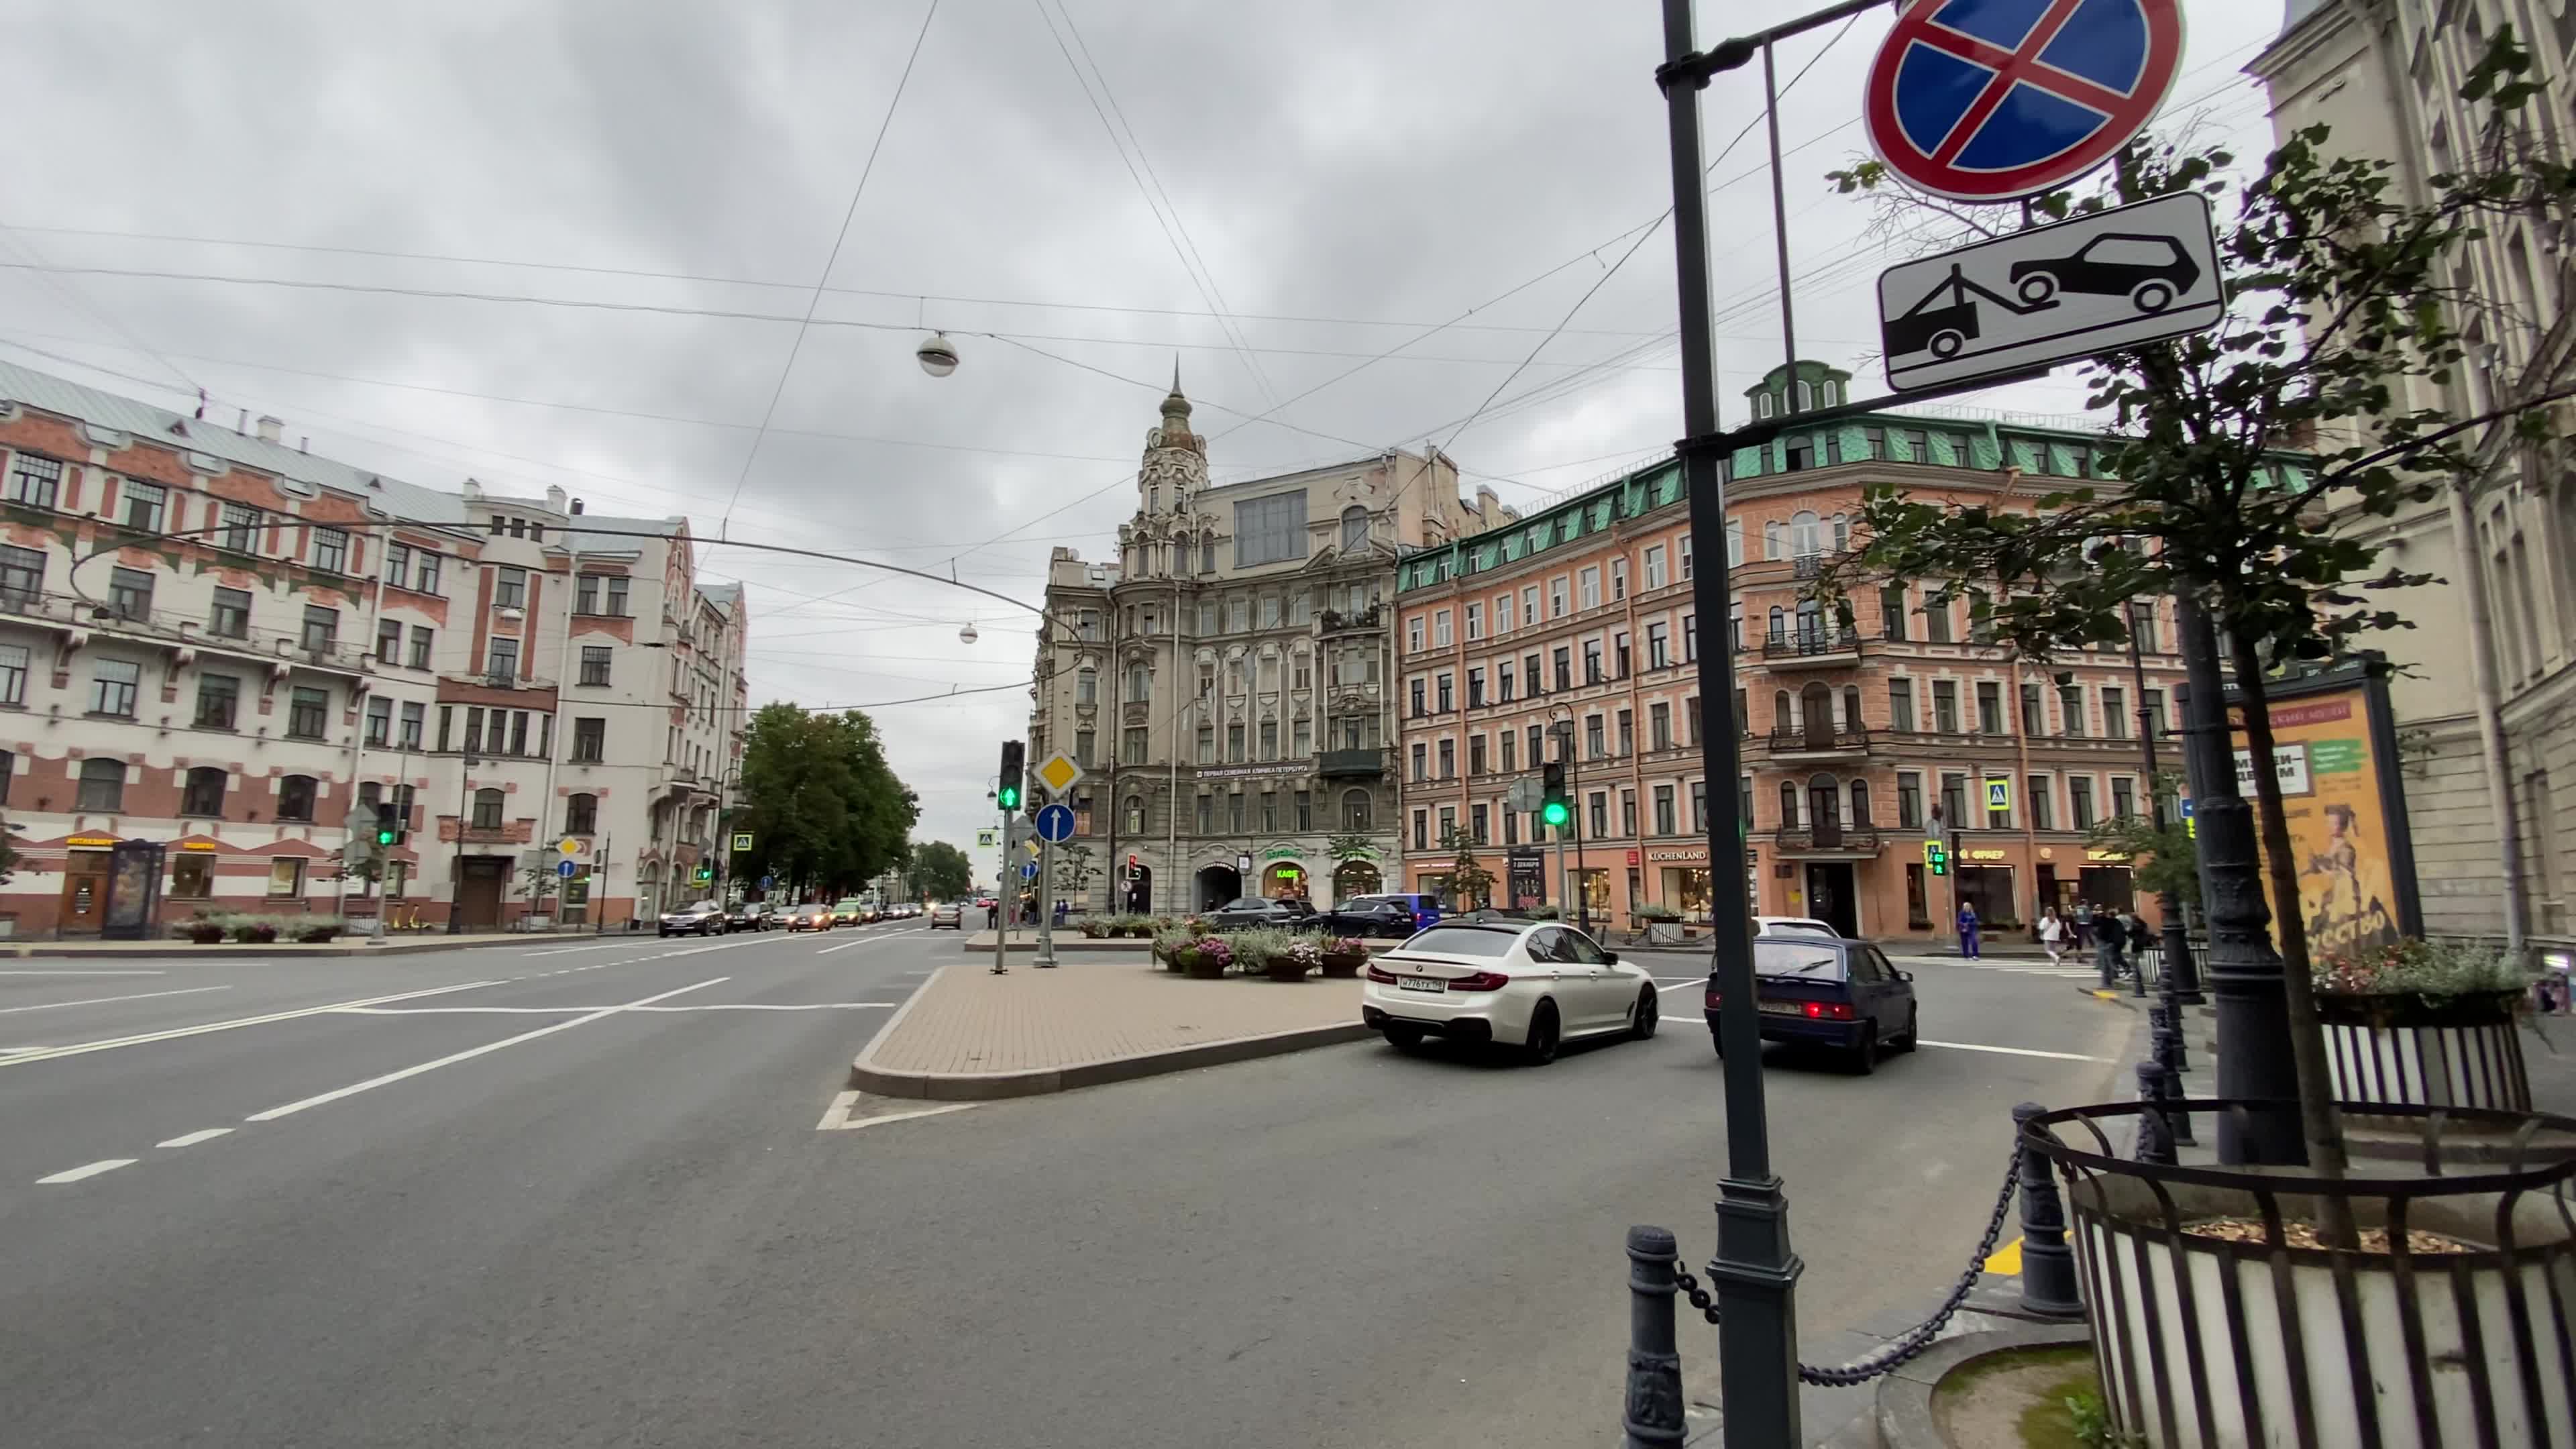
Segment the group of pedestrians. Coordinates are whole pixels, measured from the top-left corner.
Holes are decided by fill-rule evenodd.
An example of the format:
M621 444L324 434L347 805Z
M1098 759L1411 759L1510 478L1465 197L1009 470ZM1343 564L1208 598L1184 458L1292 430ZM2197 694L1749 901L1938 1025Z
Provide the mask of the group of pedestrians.
M2143 969L2145 954L2156 945L2154 934L2134 907L2118 911L2080 901L2071 913L2062 916L2054 905L2044 908L2039 927L2039 938L2053 965L2062 965L2068 949L2080 952L2090 943L2105 985Z

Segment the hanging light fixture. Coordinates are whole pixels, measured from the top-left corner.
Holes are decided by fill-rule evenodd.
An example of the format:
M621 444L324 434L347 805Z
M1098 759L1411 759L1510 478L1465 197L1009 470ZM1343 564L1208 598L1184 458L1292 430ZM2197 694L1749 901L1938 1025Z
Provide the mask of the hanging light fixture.
M924 372L934 377L944 377L952 374L959 364L959 354L954 346L941 331L924 340L916 349L916 357Z
M959 632L959 640L961 644L970 645L974 644L978 638L978 633L971 619Z

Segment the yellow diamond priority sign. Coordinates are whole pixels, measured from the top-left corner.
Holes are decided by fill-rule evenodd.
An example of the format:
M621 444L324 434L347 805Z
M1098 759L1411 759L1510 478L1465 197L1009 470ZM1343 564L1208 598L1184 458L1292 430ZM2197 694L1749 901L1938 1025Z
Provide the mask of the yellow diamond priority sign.
M1051 797L1060 798L1084 776L1085 772L1076 762L1062 752L1057 752L1037 767L1035 777L1048 791Z

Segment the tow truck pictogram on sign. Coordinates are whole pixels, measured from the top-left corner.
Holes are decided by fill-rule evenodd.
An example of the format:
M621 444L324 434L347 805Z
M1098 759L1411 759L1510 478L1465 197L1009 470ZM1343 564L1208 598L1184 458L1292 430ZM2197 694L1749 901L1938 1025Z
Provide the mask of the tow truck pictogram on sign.
M2185 192L1984 241L1882 272L1879 289L1886 374L1891 388L1901 392L2029 369L2203 330L2219 321L2226 305L2206 197Z

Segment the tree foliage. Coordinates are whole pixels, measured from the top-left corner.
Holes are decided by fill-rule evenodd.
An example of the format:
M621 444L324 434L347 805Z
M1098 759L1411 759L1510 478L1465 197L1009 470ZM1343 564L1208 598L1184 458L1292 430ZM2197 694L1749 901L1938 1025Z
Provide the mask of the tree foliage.
M746 729L740 784L742 805L731 828L752 833L754 847L743 855L740 869L749 876L774 875L797 891L833 896L855 889L908 857L910 829L918 817L917 798L889 768L874 725L864 713L816 714L786 702L762 706Z
M907 887L915 897L939 901L954 900L966 896L972 887L973 877L971 862L963 850L944 841L930 841L913 846L906 870Z
M1087 900L1088 887L1098 874L1089 845L1071 842L1051 847L1055 863L1055 889L1060 897L1077 902Z
M1446 887L1456 908L1463 910L1478 908L1490 904L1495 875L1482 866L1478 856L1476 842L1467 830L1453 826L1440 840L1440 848L1452 853L1453 861L1446 878Z

